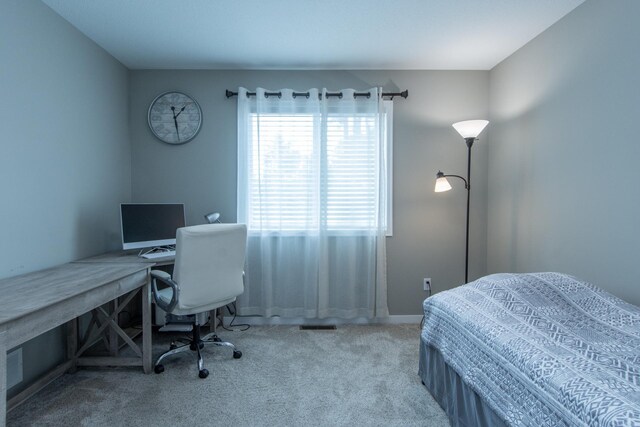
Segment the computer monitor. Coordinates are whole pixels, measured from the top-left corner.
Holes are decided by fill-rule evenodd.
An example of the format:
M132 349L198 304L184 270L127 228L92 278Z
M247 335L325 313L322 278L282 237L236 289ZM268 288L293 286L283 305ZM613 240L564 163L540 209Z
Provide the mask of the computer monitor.
M127 203L120 205L121 211L121 226L122 246L124 250L169 245L174 245L176 242L176 229L185 226L185 217L184 204L151 204Z

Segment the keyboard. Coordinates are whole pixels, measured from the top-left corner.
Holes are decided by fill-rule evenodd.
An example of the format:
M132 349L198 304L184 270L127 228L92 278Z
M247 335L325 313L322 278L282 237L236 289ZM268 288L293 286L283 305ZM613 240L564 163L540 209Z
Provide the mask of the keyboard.
M165 251L149 253L140 256L146 259L153 259L169 257L175 257L177 251L173 250L169 250L171 251Z

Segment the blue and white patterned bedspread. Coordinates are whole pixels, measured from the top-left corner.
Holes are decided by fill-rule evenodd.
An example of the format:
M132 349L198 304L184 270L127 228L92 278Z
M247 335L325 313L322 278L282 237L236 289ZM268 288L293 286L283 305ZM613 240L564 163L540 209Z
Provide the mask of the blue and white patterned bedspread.
M538 273L534 274L498 274L485 277L469 284L436 295L424 301L425 321L421 339L441 352L445 360L508 424L527 426L585 425L594 426L640 426L640 309L592 285L559 273Z

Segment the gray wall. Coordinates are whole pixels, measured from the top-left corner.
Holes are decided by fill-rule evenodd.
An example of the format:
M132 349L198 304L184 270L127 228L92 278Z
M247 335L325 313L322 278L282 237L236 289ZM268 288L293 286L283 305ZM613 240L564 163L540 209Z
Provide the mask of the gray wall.
M0 94L0 122L2 126L2 154L0 158L0 222L2 226L2 242L0 246L0 278L12 276L81 258L117 247L119 240L118 203L129 200L131 191L130 148L128 130L128 71L118 62L42 3L35 0L7 0L2 2L0 17ZM25 344L23 348L25 381L11 390L10 395L63 358L63 335L60 327Z
M464 174L466 166L466 145L450 125L457 120L488 117L488 93L489 73L480 71L150 71L131 71L131 94L130 117L131 126L133 202L185 202L188 224L204 223L203 214L214 210L222 212L223 220L230 222L236 220L236 188L237 138L236 99L225 99L224 89L264 87L274 89L289 87L300 90L311 87L362 89L381 85L388 91L409 90L409 99L396 99L394 110L394 236L388 239L388 300L391 314L421 314L421 303L426 295L422 290L422 277L432 277L435 292L461 284L464 279L464 251L465 191L457 182L455 190L444 194L433 193L435 174L439 168L446 172ZM179 90L192 95L200 103L204 115L203 126L199 135L186 145L170 146L157 141L148 129L146 116L149 103L160 93L168 90ZM471 277L484 276L486 264L486 184L487 144L483 139L474 148L473 171Z
M488 271L561 271L586 279L635 304L640 304L640 265L638 261L640 234L640 194L637 185L640 144L638 140L638 122L640 118L640 30L637 19L640 15L640 3L636 0L588 0L491 71L491 118L489 158Z

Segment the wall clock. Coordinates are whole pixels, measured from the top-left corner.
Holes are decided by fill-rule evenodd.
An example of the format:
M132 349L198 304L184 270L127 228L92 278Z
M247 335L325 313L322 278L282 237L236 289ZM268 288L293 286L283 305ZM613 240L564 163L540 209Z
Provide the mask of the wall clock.
M199 105L192 97L180 92L170 91L158 95L152 102L148 111L148 124L153 134L160 140L166 143L175 145L187 143L196 136L200 129L202 121L202 113Z

